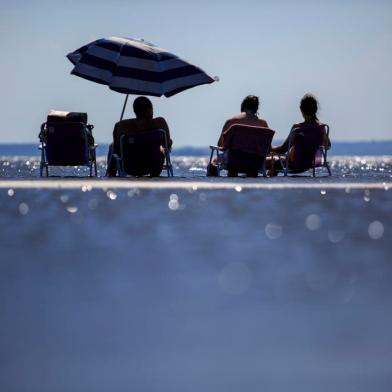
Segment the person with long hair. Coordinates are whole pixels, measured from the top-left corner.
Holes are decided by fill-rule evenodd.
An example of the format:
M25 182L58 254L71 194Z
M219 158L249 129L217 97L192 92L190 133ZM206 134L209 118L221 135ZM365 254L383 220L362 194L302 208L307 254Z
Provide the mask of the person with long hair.
M288 166L291 172L300 173L310 169L316 148L320 145L330 146L330 141L324 132L324 128L318 117L319 104L316 98L311 94L307 94L301 99L300 106L300 110L303 117L304 121L293 125L289 134L281 146L272 147L270 152L278 154L284 154L288 152ZM270 170L269 175L276 175L276 170L281 169L281 162L272 159L270 162ZM300 140L304 140L306 138L311 141L308 143L299 143Z

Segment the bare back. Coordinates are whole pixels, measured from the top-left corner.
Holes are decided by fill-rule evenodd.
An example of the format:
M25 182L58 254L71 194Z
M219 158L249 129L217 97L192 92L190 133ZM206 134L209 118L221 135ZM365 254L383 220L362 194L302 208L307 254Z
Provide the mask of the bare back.
M247 125L259 127L268 128L268 125L266 121L260 118L259 118L255 115L250 115L244 112L241 112L241 113L226 121L226 122L223 127L218 143L218 147L223 147L223 135L232 125L236 124L243 125Z
M172 144L169 127L167 123L163 117L159 117L155 118L138 118L122 120L115 125L113 133L113 139L114 145L118 145L121 136L125 134L125 135L143 132L150 131L156 129L163 129L166 133L167 141L168 139L169 148L171 148Z

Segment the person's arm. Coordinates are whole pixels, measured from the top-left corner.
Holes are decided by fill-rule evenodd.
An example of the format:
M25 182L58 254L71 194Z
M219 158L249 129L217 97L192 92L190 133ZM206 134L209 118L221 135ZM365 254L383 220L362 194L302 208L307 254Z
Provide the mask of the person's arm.
M118 153L119 151L119 136L120 138L119 131L119 123L116 123L113 130L113 151L114 153Z
M288 151L289 139L289 135L285 140L280 146L272 147L271 151L275 153L282 154L286 153Z
M331 142L329 136L325 135L325 142L328 149L331 148Z
M298 127L298 124L294 124L291 129L289 134L285 140L281 145L276 147L272 147L271 151L275 153L282 154L288 152L290 136L293 130L294 129Z
M323 140L323 144L326 149L329 149L331 146L331 142L329 136L330 135L327 135L326 131L324 131Z
M169 150L171 151L173 142L171 138L170 131L169 127L166 121L163 117L160 117L159 120L159 128L164 130L165 132Z
M223 148L224 146L224 140L223 142L224 133L226 132L229 127L229 121L226 121L222 129L217 145L218 147Z

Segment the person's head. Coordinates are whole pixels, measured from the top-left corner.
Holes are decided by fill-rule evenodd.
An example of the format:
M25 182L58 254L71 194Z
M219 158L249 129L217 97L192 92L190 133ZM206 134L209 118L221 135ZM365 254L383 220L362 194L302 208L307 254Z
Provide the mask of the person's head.
M310 94L306 94L302 99L300 105L300 109L304 118L309 120L314 121L318 120L317 114L319 106L317 99L312 95Z
M135 98L133 105L133 109L135 114L137 118L141 118L146 117L148 118L153 116L153 109L152 102L146 97L142 96Z
M258 110L259 106L259 100L257 96L251 95L249 95L243 99L241 106L241 112L249 112L253 114L256 114Z

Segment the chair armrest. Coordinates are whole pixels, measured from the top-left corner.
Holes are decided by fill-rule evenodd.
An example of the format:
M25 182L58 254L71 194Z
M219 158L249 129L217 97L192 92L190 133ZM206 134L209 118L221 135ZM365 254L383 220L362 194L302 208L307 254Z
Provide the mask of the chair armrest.
M221 151L223 151L223 148L215 145L211 145L208 147L212 150Z
M90 151L91 150L95 150L98 146L98 144L94 144L94 145L89 146Z

